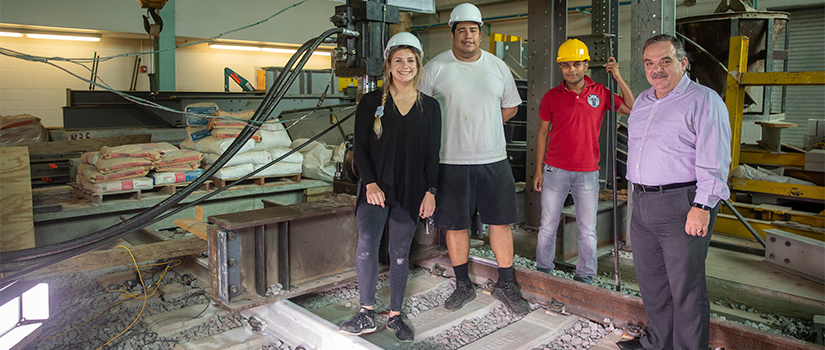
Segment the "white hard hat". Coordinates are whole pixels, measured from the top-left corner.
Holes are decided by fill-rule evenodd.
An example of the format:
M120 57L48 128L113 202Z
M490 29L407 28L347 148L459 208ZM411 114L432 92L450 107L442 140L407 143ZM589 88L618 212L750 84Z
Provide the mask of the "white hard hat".
M464 21L469 21L476 22L480 27L483 23L481 13L479 9L475 5L468 3L463 3L458 5L452 10L448 24L451 28L455 24Z
M388 42L384 51L384 57L386 60L389 54L392 49L398 46L410 46L416 49L418 54L420 58L423 58L423 50L420 42L418 38L414 35L408 32L399 32L391 37Z

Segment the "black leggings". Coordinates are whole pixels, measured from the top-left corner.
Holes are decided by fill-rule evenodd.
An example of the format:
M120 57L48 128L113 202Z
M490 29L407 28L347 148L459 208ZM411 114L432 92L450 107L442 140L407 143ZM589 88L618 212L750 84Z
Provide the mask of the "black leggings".
M378 252L380 243L384 230L384 222L389 222L389 231L390 283L390 310L401 312L409 271L409 251L416 228L417 220L412 220L410 213L396 204L385 204L384 208L364 202L357 207L358 237L358 242L356 266L361 306L370 306L375 305L375 295L379 261Z

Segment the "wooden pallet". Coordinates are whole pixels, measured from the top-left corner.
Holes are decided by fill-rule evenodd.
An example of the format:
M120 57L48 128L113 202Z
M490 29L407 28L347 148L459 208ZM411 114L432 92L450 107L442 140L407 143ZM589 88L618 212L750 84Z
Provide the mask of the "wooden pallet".
M172 195L180 191L191 183L191 181L189 182L173 183L169 184L155 185L153 191L161 192L168 195ZM211 191L213 183L212 180L207 180L197 189L203 191Z
M603 189L599 191L599 200L605 201L610 200L612 200L613 196L613 190ZM627 201L627 189L622 189L618 191L617 192L617 201Z
M292 174L290 175L273 176L253 177L245 180L238 184L238 186L247 186L251 185L258 186L273 186L300 183L301 181L301 174ZM212 181L217 188L222 188L238 179L220 179L212 177Z
M84 198L96 205L102 205L104 198L109 199L131 199L140 200L142 196L142 191L138 190L120 191L104 193L96 193L89 190L77 183L69 183L75 191L76 196L80 198Z

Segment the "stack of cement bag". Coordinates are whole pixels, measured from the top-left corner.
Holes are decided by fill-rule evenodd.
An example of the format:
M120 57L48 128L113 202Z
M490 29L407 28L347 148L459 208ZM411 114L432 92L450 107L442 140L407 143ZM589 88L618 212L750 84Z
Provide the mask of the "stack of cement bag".
M322 142L314 141L299 150L304 159L302 166L302 176L304 177L332 182L336 171L336 163L343 163L344 153L346 149L345 142L336 147L329 146ZM294 140L290 147L295 148L309 140L305 138Z
M81 157L82 164L78 167L77 182L85 188L94 193L104 193L135 190L144 190L153 188L155 184L154 177L159 175L163 178L168 178L170 174L186 174L182 177L196 178L202 171L199 167L204 156L199 152L179 149L173 145L165 142L159 143L150 143L126 145L113 147L103 146L99 152L85 152ZM145 177L153 170L157 171L152 177Z
M19 145L48 141L48 135L47 131L40 121L41 119L35 116L27 114L21 114L12 116L0 116L0 146Z
M263 124L258 130L241 148L214 176L219 179L236 179L244 176L288 152L291 141L282 124L277 122ZM205 166L211 166L225 152L245 126L254 113L253 110L238 112L228 112L216 110L208 123L209 136L194 140L190 137L181 143L181 148L203 152ZM300 153L296 153L255 175L256 177L292 175L301 173L301 165L304 159Z

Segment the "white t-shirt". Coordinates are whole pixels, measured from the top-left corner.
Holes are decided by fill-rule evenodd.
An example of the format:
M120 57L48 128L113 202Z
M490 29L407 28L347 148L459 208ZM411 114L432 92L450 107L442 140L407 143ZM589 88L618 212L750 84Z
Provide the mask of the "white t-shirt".
M509 69L503 61L488 52L482 50L480 58L473 62L464 62L457 59L451 50L447 50L429 61L423 69L420 91L437 99L442 110L442 126L440 163L460 165L488 164L507 159L506 146L501 109L519 106L522 102L513 77Z

